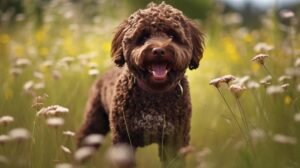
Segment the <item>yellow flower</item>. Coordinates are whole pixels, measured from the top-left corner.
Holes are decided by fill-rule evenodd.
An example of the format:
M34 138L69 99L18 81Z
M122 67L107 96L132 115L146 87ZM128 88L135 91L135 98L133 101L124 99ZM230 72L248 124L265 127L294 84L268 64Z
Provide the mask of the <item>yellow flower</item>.
M284 102L286 105L290 105L292 101L292 98L289 96L285 96L284 98Z
M240 59L236 46L231 38L227 37L226 36L223 40L223 44L224 44L225 51L229 56L230 60L235 63L237 63Z
M0 43L5 44L9 43L10 41L10 36L7 34L1 34L0 37Z

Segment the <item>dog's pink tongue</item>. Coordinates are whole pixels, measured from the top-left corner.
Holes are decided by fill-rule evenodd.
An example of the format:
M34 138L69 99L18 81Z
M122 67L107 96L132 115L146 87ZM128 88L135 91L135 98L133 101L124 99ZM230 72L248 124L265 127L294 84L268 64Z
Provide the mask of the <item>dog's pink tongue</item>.
M165 79L168 72L167 67L167 65L163 64L155 64L157 65L152 65L152 74L154 78L158 80L162 80Z

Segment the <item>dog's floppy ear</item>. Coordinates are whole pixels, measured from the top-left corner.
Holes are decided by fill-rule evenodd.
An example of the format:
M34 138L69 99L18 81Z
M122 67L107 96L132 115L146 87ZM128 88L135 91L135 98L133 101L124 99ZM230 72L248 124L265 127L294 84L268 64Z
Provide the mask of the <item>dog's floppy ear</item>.
M204 35L198 28L197 24L192 21L189 21L189 24L191 36L193 48L192 54L192 58L190 63L189 65L189 69L192 70L198 68L199 64L200 61L203 55L204 45Z
M126 31L125 28L126 30L127 21L123 21L117 28L114 36L112 41L111 54L113 60L116 65L121 67L122 66L125 64L125 58L123 52L122 42Z

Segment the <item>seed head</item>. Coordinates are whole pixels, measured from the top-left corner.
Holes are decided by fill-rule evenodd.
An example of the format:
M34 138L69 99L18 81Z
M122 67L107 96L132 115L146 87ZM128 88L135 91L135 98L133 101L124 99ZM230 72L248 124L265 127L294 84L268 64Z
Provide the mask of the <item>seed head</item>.
M245 90L246 88L243 86L238 85L234 84L229 87L229 88L233 95L237 98L239 98Z
M247 84L247 88L252 89L256 89L260 87L260 84L254 81L249 81Z
M294 115L294 119L296 122L300 122L300 112L299 112Z
M46 107L45 107L38 111L40 112L37 112L37 116L43 115L44 116L55 116L68 113L69 111L69 109L59 105L54 105Z
M266 43L261 42L261 43L256 44L254 48L254 50L258 53L262 52L266 52L270 51L274 49L274 46L270 45Z
M12 139L7 135L0 135L0 144L4 144L10 141Z
M88 136L84 139L83 143L86 145L99 145L103 143L104 137L100 134L92 134Z
M189 146L184 147L180 148L179 153L180 156L185 156L195 151L195 148L194 147L189 145Z
M212 80L208 83L211 85L216 86L214 87L219 88L220 84L225 82L224 79L220 78L216 78Z
M288 75L283 75L279 77L278 80L280 82L285 82L291 80L292 77Z
M113 166L114 167L131 167L133 166L129 166L134 164L134 157L132 149L127 145L123 144L119 144L119 145L114 146L109 149L107 155L108 159Z
M297 139L294 137L289 136L281 134L276 134L275 136L274 134L273 140L278 143L285 144L289 144L293 145L297 143Z
M88 73L90 76L94 77L98 76L99 72L99 70L97 69L90 69Z
M264 65L265 59L269 57L268 55L264 54L259 54L255 56L252 58L252 61L256 62L262 65Z
M285 90L287 90L290 85L289 83L286 83L279 86Z
M64 125L64 119L62 118L56 117L52 117L47 119L47 124L52 127L55 127L56 128Z
M16 65L17 66L23 68L28 67L26 66L31 65L31 61L29 59L25 58L21 58L17 59L15 63Z
M14 118L11 116L7 116L9 115L0 117L0 125L4 125L5 126L13 122L14 122Z
M62 145L60 146L62 150L62 151L68 154L71 154L71 150L68 148Z
M91 147L83 147L79 148L76 152L75 151L74 158L77 162L82 163L89 159L95 152L95 148Z
M267 86L271 84L272 77L269 75L264 78L260 80L260 84L261 84L266 87Z
M28 130L24 128L14 128L16 129L12 129L9 133L8 135L14 140L21 141L22 141L26 140L30 138L30 134Z
M267 87L267 91L266 89L267 94L271 95L275 95L280 94L284 92L284 89L280 86L273 86L275 85Z
M72 137L76 136L75 135L75 133L71 131L64 131L63 134L64 135Z

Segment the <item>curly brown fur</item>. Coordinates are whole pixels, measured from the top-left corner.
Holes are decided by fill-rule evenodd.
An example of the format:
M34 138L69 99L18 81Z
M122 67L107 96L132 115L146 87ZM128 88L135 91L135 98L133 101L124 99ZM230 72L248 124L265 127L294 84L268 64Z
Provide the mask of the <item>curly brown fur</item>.
M188 82L184 75L187 68L192 69L196 69L199 65L203 52L203 35L197 28L196 24L183 15L181 11L163 3L159 5L151 3L146 9L137 11L133 14L118 27L112 42L112 58L118 67L114 67L98 80L93 87L90 98L87 104L85 119L84 123L78 133L78 146L83 146L83 139L87 136L94 133L106 135L111 130L113 144L126 143L130 145L134 148L141 147L154 143L159 145L159 155L161 159L163 168L171 165L171 167L184 167L184 162L183 158L178 158L177 153L179 149L189 144L190 118L191 120L191 103Z

